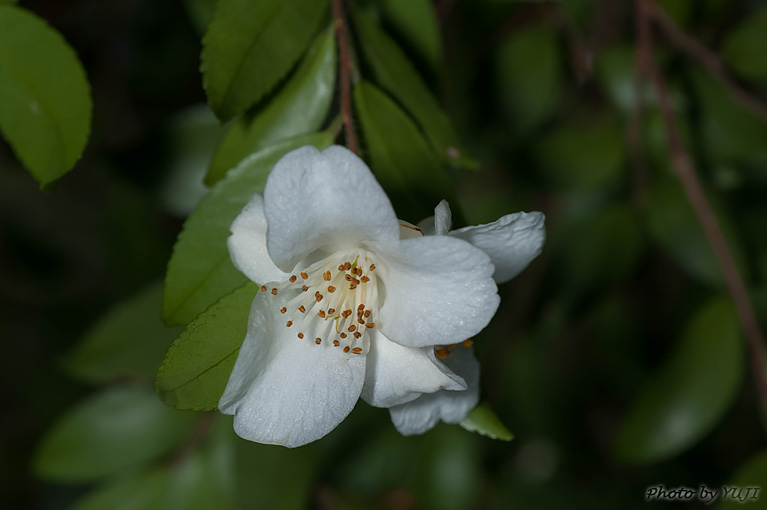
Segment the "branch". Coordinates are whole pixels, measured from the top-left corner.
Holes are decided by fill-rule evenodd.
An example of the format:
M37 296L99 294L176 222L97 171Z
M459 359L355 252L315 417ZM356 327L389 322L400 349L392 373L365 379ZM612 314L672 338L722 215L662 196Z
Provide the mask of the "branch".
M354 127L354 123L351 103L350 80L351 59L349 49L348 33L343 6L343 0L331 0L332 8L336 26L338 43L340 82L340 100L343 123L345 129L346 139L348 147L353 153L358 154L358 147Z
M665 127L672 166L678 177L712 248L737 311L750 353L749 357L756 384L763 419L767 418L767 379L764 347L765 343L746 289L715 215L706 198L697 176L691 159L681 140L668 87L654 57L653 41L651 29L651 21L658 18L659 7L651 0L636 0L637 46L636 61L639 73L648 77L656 91Z
M762 120L767 122L767 106L758 99L750 94L736 83L728 74L725 67L715 53L710 50L695 39L684 33L656 2L655 0L648 0L643 7L646 17L655 21L674 45L686 53L700 64L709 74L723 85L736 102L756 115Z

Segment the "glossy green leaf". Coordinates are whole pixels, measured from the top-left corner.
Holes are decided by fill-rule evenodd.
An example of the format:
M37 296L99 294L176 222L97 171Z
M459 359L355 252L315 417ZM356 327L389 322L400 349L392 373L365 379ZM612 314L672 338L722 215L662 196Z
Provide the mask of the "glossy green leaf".
M541 138L533 147L533 156L552 184L565 188L592 188L608 185L620 177L625 159L622 130L614 123L607 120L590 125L564 126L556 128Z
M415 223L428 216L433 214L433 207L443 199L448 199L452 204L456 203L451 183L446 173L412 121L391 98L370 83L362 82L355 87L354 92L355 107L370 156L371 167L394 204L400 217Z
M255 104L285 76L309 45L324 17L328 4L326 0L263 0L256 2L248 0L219 0L213 17L203 40L201 63L204 87L213 110L220 119L226 121Z
M249 154L270 144L281 140L315 131L319 129L329 110L335 94L336 60L335 31L330 29L321 34L305 56L302 63L286 84L262 110L252 114L245 114L234 121L228 127L225 135L214 155L205 181L209 186L220 180L229 169L233 167Z
M251 304L258 290L258 285L252 282L248 283L223 297L193 320L172 344L168 350L157 373L155 387L162 400L167 404L182 410L205 411L215 409L234 365L241 344L246 334L248 318Z
M693 77L693 84L702 104L700 125L704 141L703 147L706 152L718 158L735 161L762 163L767 161L767 123L757 117L739 105L723 87L701 72L694 72Z
M131 469L158 458L173 449L187 438L197 418L194 414L178 412L163 405L149 388L140 387L110 388L89 397L73 408L57 422L44 438L35 458L34 467L38 475L45 478L65 482L83 482L95 480Z
M212 189L211 193L201 201L197 209L187 220L176 244L166 274L162 317L168 325L185 325L219 298L243 284L247 280L231 263L226 243L230 225L255 192L262 192L267 178L274 165L285 153L305 145L314 145L322 149L332 143L332 134L323 132L298 137L271 145L247 157Z
M634 463L656 462L673 457L690 448L715 427L729 407L737 393L743 374L744 354L738 319L732 303L724 298L719 298L703 306L692 319L679 342L658 371L646 385L632 406L619 430L614 446L615 455L622 460Z
M431 67L435 71L440 69L442 62L442 42L439 27L439 22L433 2L429 0L383 0L382 7L387 18L394 26L397 31L418 53Z
M455 165L467 167L475 167L476 163L467 158L449 118L425 84L413 65L407 58L404 53L388 35L362 12L355 11L354 19L362 51L378 83L411 114L441 159Z
M748 79L763 80L767 79L767 61L764 57L764 49L767 45L767 9L762 8L749 16L739 25L729 32L724 41L722 51L725 61L741 76Z
M63 364L68 373L83 381L94 384L103 384L123 378L139 378L149 380L153 378L165 352L173 339L182 331L179 327L166 327L160 319L162 300L162 283L150 286L136 295L112 308L93 326L65 359Z
M497 92L499 104L503 106L512 126L520 133L526 133L537 127L555 112L561 102L564 78L561 64L562 58L556 30L552 27L545 28L532 28L515 31L511 37L501 45L496 56Z
M744 508L744 503L749 510L767 510L767 450L763 450L753 456L741 466L729 481L720 488L717 509L722 510L732 510Z
M0 118L0 130L19 158L43 187L61 177L73 167L83 152L89 135L92 109L89 86L83 69L74 52L59 34L38 17L22 9L11 6L0 6Z
M466 430L494 439L506 441L512 440L514 436L503 424L491 408L488 402L482 402L459 424Z
M674 259L678 262L682 269L701 282L715 287L724 285L717 260L700 224L677 179L669 174L658 179L649 189L647 197L646 219L649 232L653 239ZM731 225L723 215L713 197L709 197L729 246L741 271L744 267L742 251L735 239Z

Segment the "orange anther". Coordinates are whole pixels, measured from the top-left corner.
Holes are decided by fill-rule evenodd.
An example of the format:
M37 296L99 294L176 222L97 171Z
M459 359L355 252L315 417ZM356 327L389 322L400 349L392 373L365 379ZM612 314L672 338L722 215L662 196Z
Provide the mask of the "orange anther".
M268 291L267 290L267 287L263 285L261 287L261 291L264 292Z
M360 354L362 353L362 349L363 348L357 347L354 348L350 351L355 354Z
M321 337L320 339L319 337L315 339L315 343L318 345L321 344Z
M343 350L344 353L348 353L350 349L350 347L349 346L345 346Z
M298 335L297 335L299 339L303 339L304 338L304 334L300 332L299 331Z
M295 275L291 275L291 277L289 279L290 282L293 283L297 280L297 277Z
M334 293L336 289L336 287L332 286L328 286L327 290L328 290L329 293Z
M435 353L437 357L441 359L445 359L449 354L449 350L442 348L435 350Z
M306 272L301 272L300 275L303 279L308 279L308 276Z

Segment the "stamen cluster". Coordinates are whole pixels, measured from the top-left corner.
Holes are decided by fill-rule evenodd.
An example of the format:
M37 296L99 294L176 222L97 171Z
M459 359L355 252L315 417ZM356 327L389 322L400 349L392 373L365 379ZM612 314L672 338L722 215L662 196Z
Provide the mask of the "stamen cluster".
M339 348L343 353L366 354L368 350L367 331L376 327L374 315L378 309L378 299L377 278L374 273L376 267L369 251L368 252L338 253L331 257L318 261L296 275L291 275L285 283L269 288L265 284L261 288L262 292L277 296L279 292L299 291L298 295L292 298L280 309L280 313L289 317L285 324L287 328L297 327L297 339L309 338L317 345L331 345Z

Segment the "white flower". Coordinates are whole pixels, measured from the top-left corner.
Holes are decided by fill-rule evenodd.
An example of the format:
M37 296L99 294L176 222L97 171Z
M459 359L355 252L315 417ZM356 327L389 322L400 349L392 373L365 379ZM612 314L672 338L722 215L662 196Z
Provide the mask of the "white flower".
M451 224L451 212L447 202L443 200L435 209L435 214L418 225L424 235L447 235L465 240L484 251L490 256L495 268L493 277L497 283L504 283L520 273L541 251L545 240L544 215L539 212L521 212L507 215L492 223L476 226L472 226L449 232ZM448 423L460 423L479 402L479 364L474 355L471 341L466 341L461 344L440 347L436 352L448 368L465 380L468 388L464 391L453 391L445 390L424 394L409 402L390 407L390 415L397 430L404 435L420 434L434 427L439 420Z
M240 437L259 442L296 447L323 437L346 417L360 397L371 405L390 408L423 399L422 394L464 393L468 382L450 369L450 358L460 359L455 352L443 363L438 356L443 345L458 344L484 329L500 303L492 273L500 271L493 265L494 251L481 243L489 233L464 229L444 235L425 236L414 226L397 220L390 202L364 163L344 147L332 147L322 152L306 146L283 156L270 174L263 196L257 193L233 223L228 247L234 264L253 281L263 284L252 304L246 337L218 407L223 413L235 415L233 428ZM415 414L421 414L426 404L418 404ZM403 407L402 416L414 414Z

